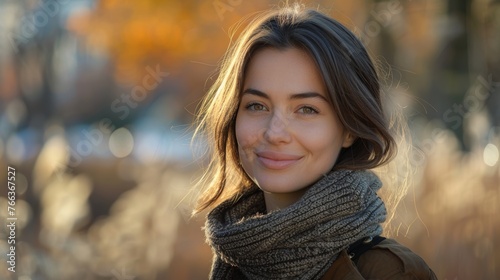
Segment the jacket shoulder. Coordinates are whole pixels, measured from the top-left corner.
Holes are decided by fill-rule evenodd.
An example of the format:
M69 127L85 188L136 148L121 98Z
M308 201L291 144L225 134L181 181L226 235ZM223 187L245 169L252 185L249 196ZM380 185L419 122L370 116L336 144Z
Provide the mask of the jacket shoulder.
M437 279L434 273L425 262L422 258L413 252L408 248L391 239L386 239L381 242L360 256L356 264L358 270L365 279L420 279L428 279L432 280Z

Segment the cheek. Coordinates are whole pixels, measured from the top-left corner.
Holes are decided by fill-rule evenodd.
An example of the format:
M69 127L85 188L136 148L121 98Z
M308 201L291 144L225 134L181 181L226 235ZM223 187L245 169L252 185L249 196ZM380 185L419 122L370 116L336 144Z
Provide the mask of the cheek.
M248 153L250 149L252 149L259 141L259 126L254 122L243 116L237 115L235 126L235 130L238 147L240 153L243 152Z
M327 122L326 123L319 125L314 126L312 125L302 127L301 137L301 141L306 148L319 160L325 163L329 162L333 164L335 162L342 145L343 131L340 129L333 129L337 126Z

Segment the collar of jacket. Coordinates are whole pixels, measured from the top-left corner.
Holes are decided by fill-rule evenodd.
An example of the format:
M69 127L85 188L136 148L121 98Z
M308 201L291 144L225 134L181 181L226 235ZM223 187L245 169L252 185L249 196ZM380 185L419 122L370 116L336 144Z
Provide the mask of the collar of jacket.
M364 279L348 255L346 250L343 250L326 273L321 279L322 280L340 279L347 280L362 280Z

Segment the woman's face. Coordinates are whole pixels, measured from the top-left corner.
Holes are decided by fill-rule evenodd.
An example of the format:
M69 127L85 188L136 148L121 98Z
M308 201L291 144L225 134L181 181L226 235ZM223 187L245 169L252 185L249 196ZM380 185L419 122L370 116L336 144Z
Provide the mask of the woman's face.
M296 48L281 50L270 48L264 48L253 55L248 65L236 121L236 135L241 165L250 178L265 192L266 206L271 203L276 204L274 208L283 208L298 200L305 190L323 175L331 170L338 156L341 147L348 147L352 142L333 109L321 76L313 60L304 52Z

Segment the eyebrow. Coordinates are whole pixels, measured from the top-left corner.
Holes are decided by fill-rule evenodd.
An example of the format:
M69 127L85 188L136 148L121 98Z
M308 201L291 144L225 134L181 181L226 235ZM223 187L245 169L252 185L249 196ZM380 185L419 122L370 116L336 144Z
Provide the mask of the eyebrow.
M304 93L300 93L292 94L289 99L294 100L298 99L313 98L319 98L323 100L329 104L329 100L322 95L316 92L302 92ZM269 95L261 91L251 88L247 88L241 93L244 94L250 94L269 99Z

